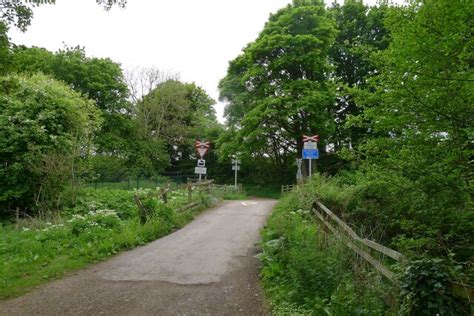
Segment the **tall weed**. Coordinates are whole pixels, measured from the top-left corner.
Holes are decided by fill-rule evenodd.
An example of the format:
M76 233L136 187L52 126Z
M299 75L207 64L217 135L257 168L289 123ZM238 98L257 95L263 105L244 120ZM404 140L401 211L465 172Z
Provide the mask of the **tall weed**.
M369 288L357 281L352 264L352 254L346 250L344 243L325 233L308 209L302 208L304 199L299 199L304 192L296 191L282 198L273 211L266 228L262 232L262 252L259 257L263 265L261 272L262 283L269 297L276 315L379 315L381 311L387 310L386 304Z

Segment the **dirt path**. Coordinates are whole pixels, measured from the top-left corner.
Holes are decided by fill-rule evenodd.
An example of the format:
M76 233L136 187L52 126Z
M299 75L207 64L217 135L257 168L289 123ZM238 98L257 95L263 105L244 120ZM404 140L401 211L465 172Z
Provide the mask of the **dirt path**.
M259 199L246 201L231 201L202 214L181 230L147 245L117 256L112 259L43 286L22 297L0 303L0 315L265 315L266 311L258 279L258 261L253 257L256 253L255 243L259 238L259 230L264 224L269 213L276 201Z

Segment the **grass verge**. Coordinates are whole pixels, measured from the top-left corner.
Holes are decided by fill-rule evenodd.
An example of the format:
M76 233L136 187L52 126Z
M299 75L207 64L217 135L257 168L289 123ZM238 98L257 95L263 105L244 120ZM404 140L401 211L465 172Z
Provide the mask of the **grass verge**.
M202 195L196 197L204 202L201 207L180 212L175 211L187 203L186 192L174 192L169 195L169 202L165 204L156 198L156 191L149 190L131 191L107 189L84 189L79 196L77 206L64 210L61 216L57 216L49 221L33 220L23 220L18 227L4 223L0 225L0 299L4 299L19 296L34 287L50 280L59 278L67 272L82 268L89 264L103 260L121 251L134 248L168 234L183 226L193 219L195 215L212 204L210 196ZM133 201L133 195L136 191L140 195L145 206L153 211L144 225L140 224L137 207Z
M266 227L262 232L262 253L258 256L262 262L261 278L263 286L272 307L273 315L389 315L393 313L390 308L383 299L386 290L378 275L374 274L365 264L356 258L346 249L345 245L330 235L326 235L309 210L303 207L297 193L293 192L283 197L274 209Z

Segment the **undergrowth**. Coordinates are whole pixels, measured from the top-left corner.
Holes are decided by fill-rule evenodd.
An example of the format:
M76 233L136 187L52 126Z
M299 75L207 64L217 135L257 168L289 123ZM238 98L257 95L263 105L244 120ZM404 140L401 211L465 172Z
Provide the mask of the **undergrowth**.
M276 315L472 315L474 308L471 301L461 298L452 288L454 283L472 287L474 278L472 241L473 213L465 204L459 209L447 204L436 205L437 197L426 194L421 187L398 174L382 173L368 170L354 174L341 174L331 178L316 174L310 181L282 198L275 208L262 235L262 252L259 256L263 264L260 276ZM309 211L314 201L320 201L351 226L359 236L373 240L402 253L406 259L400 263L381 261L392 268L398 279L400 287L391 284L384 279L370 266L330 234L326 235L321 225Z
M130 191L109 189L84 189L78 198L77 205L64 211L61 215L53 217L48 221L33 219L21 221L17 227L12 224L0 224L0 298L3 299L20 295L35 286L49 280L61 277L65 272L78 269L88 264L102 260L123 250L130 249L161 237L188 223L198 212L212 204L209 195L201 194L196 197L204 202L199 209L175 211L187 203L186 192L170 192L167 205L157 199L157 191L153 190ZM137 207L133 199L133 193L138 193L145 205L153 211L144 224L140 224Z
M266 227L262 233L262 252L259 257L263 264L261 275L262 282L271 303L274 315L373 315L390 314L390 309L376 290L382 289L375 289L362 280L377 278L363 268L354 266L360 264L346 248L344 244L323 231L308 209L302 208L297 193L292 193L283 197L274 209Z

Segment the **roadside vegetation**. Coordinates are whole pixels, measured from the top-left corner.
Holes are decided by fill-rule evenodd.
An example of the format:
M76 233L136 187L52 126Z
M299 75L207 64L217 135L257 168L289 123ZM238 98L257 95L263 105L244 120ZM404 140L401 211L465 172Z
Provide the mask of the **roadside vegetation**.
M183 226L202 210L216 202L211 195L203 193L195 196L195 200L203 203L195 208L182 209L188 203L186 190L173 191L168 194L168 204L158 199L159 189L145 189L128 191L112 189L82 189L78 195L76 205L63 210L61 216L55 216L44 219L33 218L23 219L15 224L3 223L0 227L0 262L2 262L0 273L0 299L21 295L33 287L49 280L59 278L67 272L79 269L91 263L103 260L121 251L145 244L169 233ZM139 211L134 200L135 193L139 196L144 206L150 211L144 224L140 220Z
M213 100L197 84L181 82L178 75L153 68L126 70L110 59L88 57L85 48L74 46L51 52L43 48L19 46L9 41L8 28L28 29L36 2L21 4L12 0L0 4L0 254L2 265L1 297L16 295L43 280L165 234L189 220L194 212L181 213L144 197L152 215L140 225L131 196L135 183L155 187L165 173L193 175L197 157L193 145L196 139L210 140L212 149L206 156L207 175L218 183L233 183L230 158L242 160L238 179L244 184L245 194L226 193L230 200L252 196L280 198L280 184L296 183L296 159L302 157L303 135L319 135L320 159L312 164L313 175L310 179L308 161L303 162L301 174L308 182L298 191L282 198L263 233L262 279L276 314L374 315L400 313L410 315L472 315L473 304L452 296L448 281L455 281L466 289L474 285L474 174L472 160L474 154L473 59L474 2L457 0L408 0L399 5L383 1L371 7L358 0L348 0L327 6L320 0L295 0L271 16L256 39L230 62L226 76L219 82L220 100L225 103L225 124L217 123ZM396 291L386 285L382 279L337 241L321 233L321 226L314 220L307 202L322 201L360 234L404 254L409 262L397 268L401 287ZM100 187L99 182L127 190L115 191ZM124 1L107 1L105 6L124 5Z
M437 226L432 222L429 230L422 233L409 225L403 227L406 222L413 222L410 213L416 212L416 205L404 205L405 201L413 201L413 195L409 194L404 198L396 198L400 192L396 192L396 187L391 188L390 183L382 183L384 190L374 191L375 183L349 184L344 176L329 178L316 175L308 183L283 196L275 208L262 234L262 251L258 256L262 263L261 278L274 315L432 315L440 312L444 315L470 315L473 307L469 301L455 294L449 284L453 281L463 284L472 283L472 265L464 254L471 245L461 241L471 238L470 222L450 221L449 217ZM368 237L402 253L407 259L404 263L384 262L396 272L399 286L388 281L363 259L359 257L340 239L328 232L312 211L313 201L321 201L353 228L359 236ZM441 234L456 237L456 242L450 245L448 239L441 245L435 243ZM410 211L405 214L394 212L398 206ZM444 256L442 251L451 250L450 256ZM387 200L392 198L398 200L387 205ZM392 230L391 225L398 225L397 229ZM372 189L370 198L365 194ZM373 179L379 183L384 179ZM384 208L377 200L383 201Z

